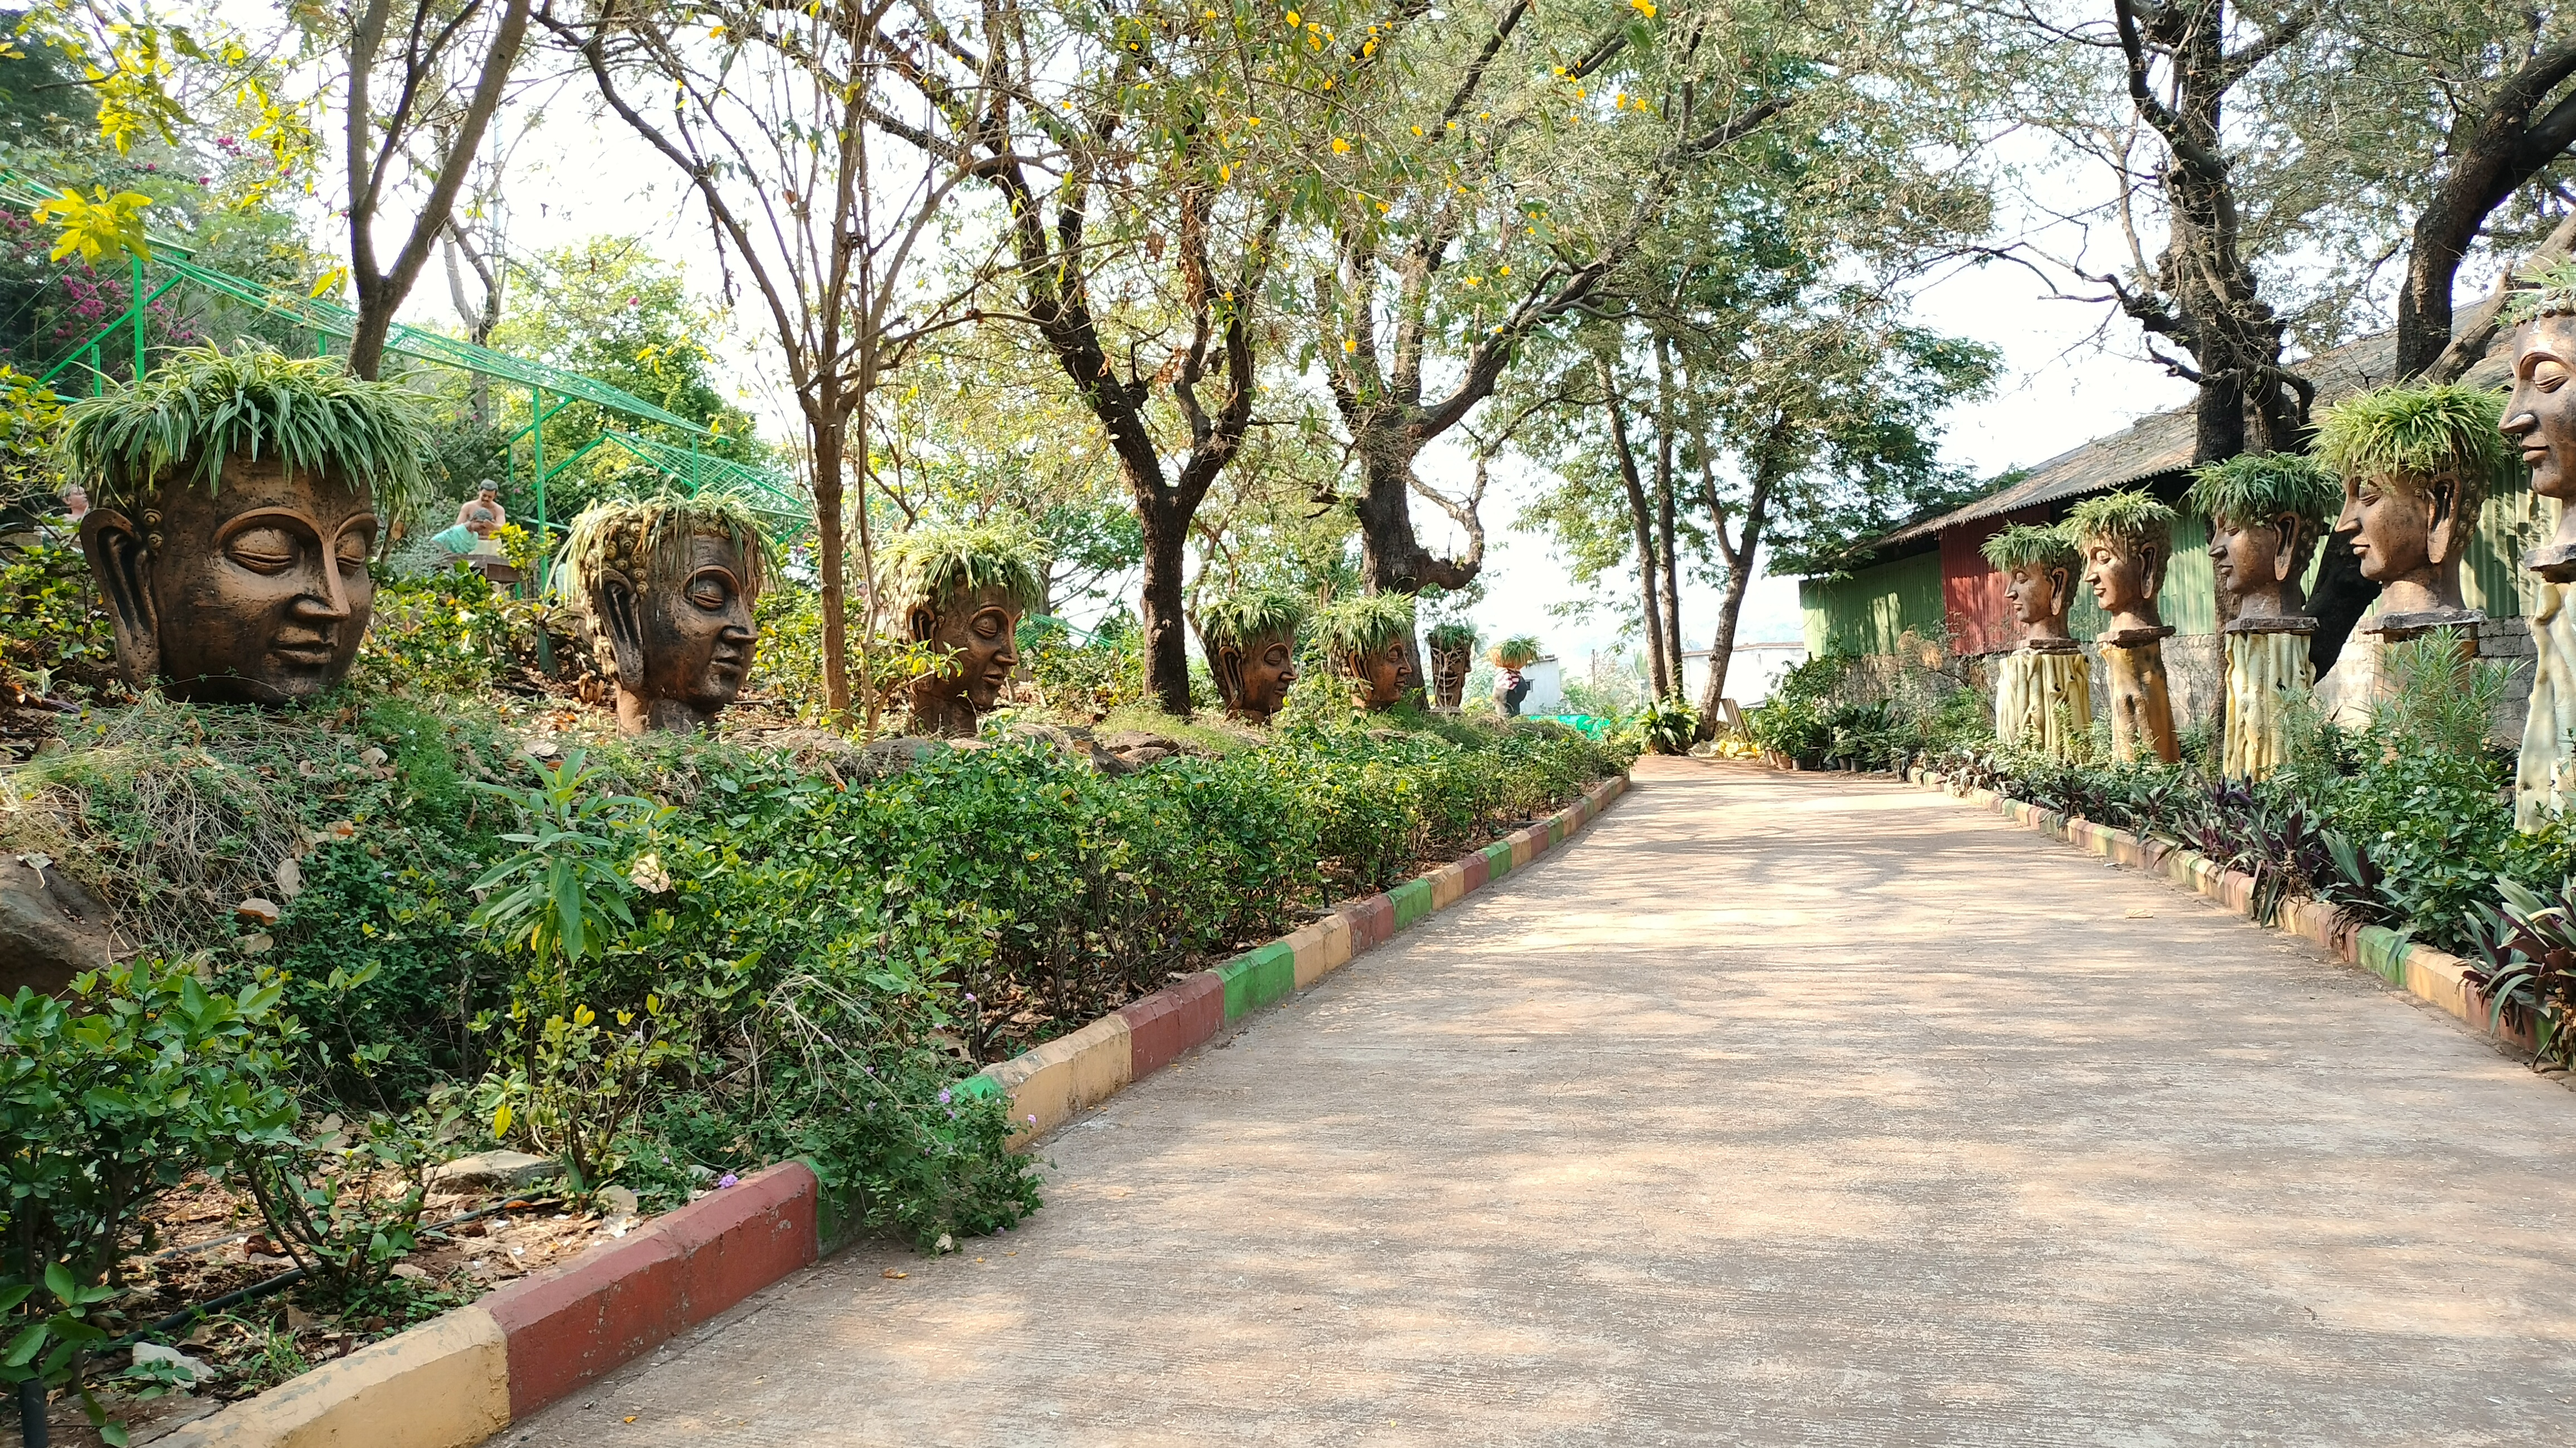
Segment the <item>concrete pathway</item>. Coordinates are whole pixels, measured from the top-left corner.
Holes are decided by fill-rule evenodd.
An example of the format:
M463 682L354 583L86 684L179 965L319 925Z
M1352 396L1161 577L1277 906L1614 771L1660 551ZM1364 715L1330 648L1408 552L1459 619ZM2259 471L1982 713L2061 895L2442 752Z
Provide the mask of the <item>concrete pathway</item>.
M538 1445L1869 1444L2527 1444L2563 1438L2576 1398L2576 1094L2497 1055L2449 1020L2296 942L1948 800L1888 783L1647 760L1633 792L1567 848L1411 932L1046 1141L1049 1205L1027 1226L940 1261L876 1248L848 1252L495 1441Z

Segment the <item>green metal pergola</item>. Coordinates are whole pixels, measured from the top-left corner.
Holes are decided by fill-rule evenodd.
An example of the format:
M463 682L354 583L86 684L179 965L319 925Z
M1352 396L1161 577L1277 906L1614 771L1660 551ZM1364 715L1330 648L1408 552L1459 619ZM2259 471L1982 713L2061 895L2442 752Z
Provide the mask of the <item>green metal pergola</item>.
M387 338L387 352L413 361L454 368L530 389L531 421L508 438L510 481L519 480L519 445L529 445L528 471L541 538L559 530L547 514L547 483L601 447L615 447L680 485L692 495L714 486L743 496L782 544L807 523L809 514L791 482L775 472L704 453L701 444L716 435L702 426L603 381L537 360L501 353L457 338L396 323ZM125 311L76 344L36 377L46 386L75 366L87 366L93 396L106 388L102 347L130 327L134 376L146 371L146 309L183 283L215 292L311 333L317 355L331 338L352 339L358 315L336 303L199 265L186 245L154 236L148 257L130 254L131 302ZM677 429L690 437L687 448L611 427L564 459L548 462L542 424L573 401L587 401L620 415ZM0 169L0 201L31 209L62 194L19 171ZM147 292L152 270L166 275Z

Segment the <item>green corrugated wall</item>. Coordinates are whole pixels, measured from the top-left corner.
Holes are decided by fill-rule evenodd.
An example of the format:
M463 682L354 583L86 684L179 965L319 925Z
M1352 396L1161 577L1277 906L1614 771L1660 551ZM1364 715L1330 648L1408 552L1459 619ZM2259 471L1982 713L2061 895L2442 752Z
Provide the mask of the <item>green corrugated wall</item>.
M1854 654L1896 653L1900 636L1909 628L1928 636L1943 628L1945 616L1939 553L1931 551L1860 570L1840 579L1801 579L1800 590L1807 649L1811 656L1833 651Z

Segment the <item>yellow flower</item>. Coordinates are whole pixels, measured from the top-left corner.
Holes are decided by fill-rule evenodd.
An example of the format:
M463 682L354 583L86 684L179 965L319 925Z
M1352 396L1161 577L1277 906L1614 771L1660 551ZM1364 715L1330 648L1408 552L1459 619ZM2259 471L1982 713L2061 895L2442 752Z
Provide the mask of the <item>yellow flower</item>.
M1446 129L1451 130L1455 130L1458 126L1458 122L1452 120L1446 123Z
M1321 89L1328 91L1334 87L1335 79L1328 77L1322 83Z
M1574 87L1574 94L1577 98L1581 98L1585 96L1586 92L1584 87L1578 85Z
M1412 134L1417 137L1421 137L1425 134L1423 128L1418 125L1412 126Z
M1512 268L1507 264L1498 267L1498 275L1503 276L1510 276Z
M1346 139L1337 136L1332 139L1331 148L1335 154L1346 154L1351 148Z
M1216 14L1212 8L1204 8L1202 12L1202 19L1214 19Z
M1287 25L1293 29L1300 25L1300 16L1297 11L1289 10L1284 17Z
M1355 339L1346 338L1344 344L1344 349L1347 354L1355 353L1356 349L1356 343Z
M1465 277L1465 284L1469 286L1476 286L1481 284L1482 278L1475 276Z
M1380 214L1387 214L1391 209L1389 204L1383 201L1379 201L1375 203Z
M1629 0L1630 7L1640 13L1643 18L1651 19L1655 17L1656 11L1654 0Z
M1220 182L1230 182L1231 176L1231 169L1230 165L1221 164L1219 168Z
M1262 123L1262 119L1258 117L1246 116L1246 123L1248 127L1256 128Z

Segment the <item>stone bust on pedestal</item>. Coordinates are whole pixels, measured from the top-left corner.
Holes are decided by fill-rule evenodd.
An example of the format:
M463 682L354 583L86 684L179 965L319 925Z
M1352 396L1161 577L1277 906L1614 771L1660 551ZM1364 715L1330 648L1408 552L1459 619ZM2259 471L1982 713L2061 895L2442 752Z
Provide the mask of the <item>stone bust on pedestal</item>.
M2530 619L2537 659L2516 777L2516 823L2523 830L2535 830L2561 814L2576 791L2576 613L2569 608L2576 581L2576 501L2576 262L2562 262L2529 279L2533 284L2513 297L2506 318L2517 326L2510 340L2513 385L2499 429L2529 473L2533 493L2556 501L2561 511L2553 537L2520 560L2537 579L2537 605Z
M2064 526L2086 558L2086 581L2111 624L2098 638L2105 662L2114 756L2123 762L2151 754L2167 763L2179 762L2180 752L2171 712L2169 686L2161 652L2163 639L2174 631L2162 622L2157 605L2171 551L2172 510L2147 492L2134 489L2091 498L2074 509Z
M2344 503L2335 530L2359 529L2353 545L2363 576L2382 585L2376 622L2368 627L2393 641L2437 627L2475 625L2485 617L2463 603L2459 566L2475 533L2479 508L2502 461L2502 399L2480 389L2454 384L2387 387L2356 395L2325 410L2319 420L2317 449L2321 462L2342 481Z
M1283 589L1249 589L1201 597L1196 615L1203 648L1227 716L1262 725L1283 708L1287 694L1297 678L1295 641L1308 612L1304 598Z
M980 715L996 709L1019 663L1015 633L1022 619L1041 604L1043 591L1027 540L997 529L933 526L903 534L888 550L892 571L891 599L902 611L907 635L937 657L936 666L915 679L911 687L912 727L921 734L946 738L973 737Z
M2223 773L2236 780L2265 778L2287 755L2287 700L2305 695L2314 683L2307 641L2319 625L2306 613L2301 579L2326 523L2342 502L2341 490L2321 464L2303 454L2246 454L2198 469L2186 501L2208 519L2213 573L2225 626L2226 691Z
M66 406L62 452L67 476L96 501L79 522L81 543L111 622L120 674L137 689L157 684L176 699L275 706L322 693L344 681L371 619L374 588L367 566L380 528L379 505L398 512L420 488L423 437L417 398L397 385L351 379L336 358L286 359L272 351L185 349L139 383Z
M2086 747L2091 717L2089 662L2069 633L2067 619L2083 560L2074 546L2058 528L2015 523L2000 530L1981 545L1986 560L2005 575L2007 593L2024 634L2022 646L2002 660L1996 695L1996 732L1999 743L2034 749L2061 761L2077 758Z
M758 634L754 611L769 565L769 545L752 514L738 501L714 495L672 496L595 503L574 520L566 543L558 587L590 625L599 663L616 682L615 706L622 733L692 732L704 729L736 699L752 665Z

